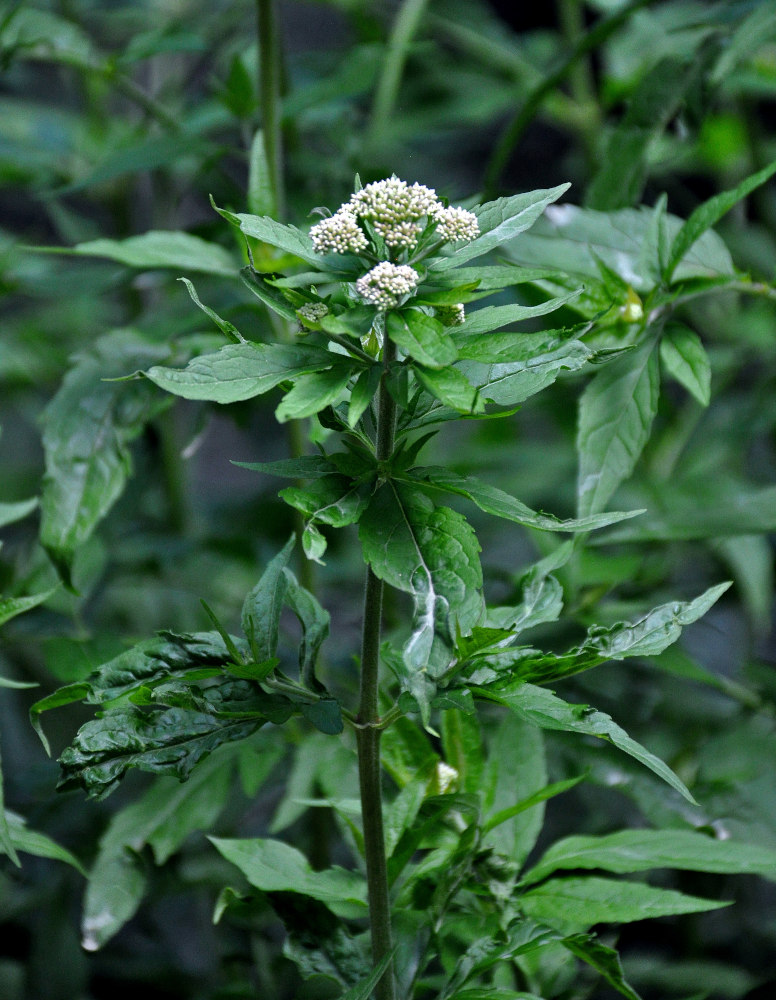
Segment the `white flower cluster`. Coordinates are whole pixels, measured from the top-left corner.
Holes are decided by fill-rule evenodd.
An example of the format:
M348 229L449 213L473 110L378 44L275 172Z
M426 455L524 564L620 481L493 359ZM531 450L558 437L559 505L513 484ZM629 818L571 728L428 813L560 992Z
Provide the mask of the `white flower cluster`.
M413 291L418 282L418 273L411 267L407 265L398 265L388 262L381 262L356 281L356 291L366 301L374 305L379 309L386 310L397 306L402 297Z
M443 240L450 242L457 242L470 241L476 238L480 233L478 221L475 214L460 207L451 207L447 208L440 208L435 214L437 222L436 232Z
M323 302L315 302L302 305L296 312L297 317L304 323L316 323L330 312L328 308Z
M419 221L425 217L433 217L441 206L433 189L416 183L411 186L394 175L388 179L368 184L352 196L348 205L351 211L361 218L369 219L376 230L389 247L412 249L416 246L418 236L423 228Z
M368 241L366 236L359 226L356 216L347 206L342 206L334 215L321 221L310 230L310 235L315 252L323 254L328 252L339 253L358 253L368 248Z

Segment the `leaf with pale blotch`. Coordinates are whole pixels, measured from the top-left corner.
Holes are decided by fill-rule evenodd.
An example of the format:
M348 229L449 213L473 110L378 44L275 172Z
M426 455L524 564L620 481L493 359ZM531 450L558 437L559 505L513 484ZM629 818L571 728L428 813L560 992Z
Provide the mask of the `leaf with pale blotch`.
M184 369L177 369L155 366L144 372L145 376L162 389L187 399L206 400L223 404L249 399L267 392L283 382L305 373L324 371L338 361L338 356L320 348L304 345L288 345L277 343L246 343L227 345L214 354L204 355L192 359Z
M444 673L454 659L452 648L456 631L467 632L482 615L480 549L472 528L460 514L444 507L435 507L419 490L407 484L388 481L376 491L360 521L359 534L365 558L376 575L392 586L412 595L415 607L411 636L405 645L403 656L409 672L425 671L435 678Z

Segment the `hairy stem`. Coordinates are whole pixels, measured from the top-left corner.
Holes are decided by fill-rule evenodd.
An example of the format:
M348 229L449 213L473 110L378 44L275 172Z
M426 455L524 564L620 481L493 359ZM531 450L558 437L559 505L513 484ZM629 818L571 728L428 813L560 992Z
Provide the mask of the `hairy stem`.
M257 10L259 57L259 95L265 152L268 167L269 179L275 207L274 216L279 219L285 218L285 191L283 173L283 145L279 110L281 71L281 54L275 13L274 0L256 0Z
M383 584L368 566L365 585L361 661L361 679L357 737L360 791L361 798L373 961L376 965L392 948L390 905L383 825L381 790L380 739L378 693ZM396 406L385 385L390 363L395 355L395 348L386 337L384 352L384 370L378 394L377 462L386 462L393 452ZM375 990L376 1000L396 1000L393 967L389 966Z

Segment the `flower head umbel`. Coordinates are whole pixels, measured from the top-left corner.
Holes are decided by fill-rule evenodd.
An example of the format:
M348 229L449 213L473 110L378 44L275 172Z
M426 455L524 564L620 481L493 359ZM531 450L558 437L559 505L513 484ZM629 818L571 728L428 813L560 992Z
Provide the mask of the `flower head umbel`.
M310 235L314 249L318 253L358 253L368 248L368 241L366 236L359 226L355 215L344 205L333 216L324 219L310 230Z
M361 297L381 310L391 309L398 305L401 299L413 291L419 280L418 273L409 265L398 265L388 262L382 262L356 281L356 290Z
M438 236L448 242L468 242L476 238L480 232L477 218L474 213L459 207L450 207L448 208L441 208L434 214L437 221L436 231Z
M376 231L390 248L414 249L417 244L417 239L423 228L420 221L425 217L432 217L441 206L434 190L418 183L410 185L394 176L388 179L368 184L350 197L349 208L360 218L370 220Z

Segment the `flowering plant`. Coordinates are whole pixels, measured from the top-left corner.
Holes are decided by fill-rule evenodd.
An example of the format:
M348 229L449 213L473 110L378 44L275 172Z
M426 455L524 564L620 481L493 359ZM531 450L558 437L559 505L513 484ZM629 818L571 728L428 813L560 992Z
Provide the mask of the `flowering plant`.
M324 969L344 988L343 1000L406 997L466 1000L531 996L495 986L494 970L506 961L521 984L539 982L541 964L581 960L632 1000L615 952L590 931L598 923L709 909L719 904L666 889L599 876L564 876L564 869L597 867L611 873L642 871L673 856L678 866L734 870L740 859L732 848L693 831L627 831L587 844L554 845L537 863L524 867L539 831L542 802L582 780L538 784L516 801L500 777L488 783L477 712L497 704L510 712L491 753L531 756L542 729L558 730L608 741L693 802L683 780L601 711L562 700L546 686L609 660L656 655L711 607L728 585L720 584L693 600L666 602L631 622L591 627L580 644L561 652L536 648L523 633L560 617L564 595L557 574L576 552L575 539L547 545L545 556L523 574L515 603L491 608L485 604L479 540L465 515L446 503L462 501L528 529L580 537L641 513L603 511L616 487L632 470L639 448L623 460L613 447L588 451L579 488L579 517L565 518L533 510L514 496L477 478L418 461L423 448L451 420L499 419L567 373L597 371L597 394L608 405L622 394L622 367L656 351L647 316L672 302L671 276L714 215L675 230L667 260L668 221L656 213L658 266L666 279L645 309L635 310L633 288L613 284L612 301L603 310L568 273L501 260L465 266L500 247L519 257L519 239L568 186L501 198L470 210L445 205L429 187L392 178L358 188L346 203L305 232L267 217L220 211L244 236L282 252L288 274L243 268L244 283L285 326L284 338L253 342L188 291L230 342L215 352L197 355L183 368L153 365L141 377L180 397L229 404L279 389L278 422L315 418L323 429L317 453L247 467L297 481L280 495L299 514L305 556L321 563L329 529L356 525L366 570L357 705L346 705L320 667L319 652L329 630L329 615L289 568L293 539L271 560L242 605L242 637L231 636L208 609L214 630L191 634L161 633L105 664L87 681L64 688L33 706L37 726L42 711L77 700L102 706L62 755L63 785L105 796L131 767L186 778L215 748L252 740L261 728L301 718L325 736L356 741L360 823L349 815L345 799L333 799L357 859L356 873L333 866L313 873L302 854L278 839L213 839L218 850L270 899L289 929L289 953L304 974ZM384 587L408 595L412 607L402 624L384 637L382 607ZM504 328L574 305L578 322L532 334ZM528 283L551 294L537 304L466 305ZM284 662L279 640L284 605L302 624L298 664ZM457 927L476 920L483 936L461 950ZM284 903L283 893L307 896L307 912ZM595 346L598 328L616 329L617 337ZM97 947L105 916L97 913L91 931ZM395 789L383 803L383 772L390 774ZM522 825L522 813L538 809L539 824ZM219 912L238 899L234 891L219 903Z

